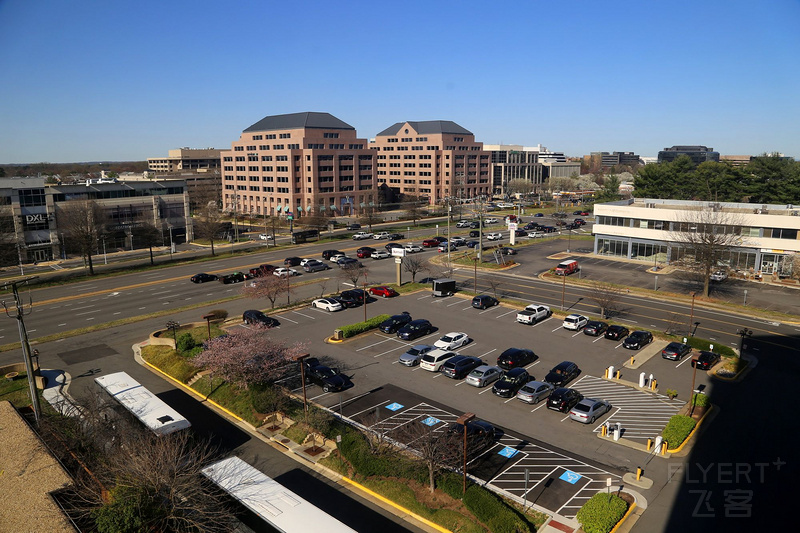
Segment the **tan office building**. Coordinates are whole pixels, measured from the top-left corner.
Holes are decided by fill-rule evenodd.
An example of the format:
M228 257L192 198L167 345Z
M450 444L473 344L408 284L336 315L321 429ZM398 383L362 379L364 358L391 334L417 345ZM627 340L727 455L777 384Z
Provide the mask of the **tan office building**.
M376 180L379 187L387 185L395 195L400 194L419 198L432 205L449 197L465 199L492 194L492 185L489 171L490 153L483 149L483 143L477 142L471 132L451 121L408 121L395 124L377 134L370 147L376 154Z
M305 112L266 117L244 130L238 140L232 143L231 149L221 151L223 208L230 212L260 215L291 215L295 218L312 214L358 215L376 203L375 169L374 164L375 152L369 149L367 140L358 138L354 127L327 113Z
M218 170L220 165L220 150L212 148L200 149L181 148L179 149L169 150L167 158L148 158L148 170L159 174L172 173L184 171L205 172Z

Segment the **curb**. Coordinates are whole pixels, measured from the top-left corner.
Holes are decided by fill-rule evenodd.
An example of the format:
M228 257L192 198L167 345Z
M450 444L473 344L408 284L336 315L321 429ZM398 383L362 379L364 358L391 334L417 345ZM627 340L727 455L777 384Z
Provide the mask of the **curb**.
M625 514L620 520L612 529L609 533L616 533L619 528L621 527L637 506L636 502L633 502L629 507Z

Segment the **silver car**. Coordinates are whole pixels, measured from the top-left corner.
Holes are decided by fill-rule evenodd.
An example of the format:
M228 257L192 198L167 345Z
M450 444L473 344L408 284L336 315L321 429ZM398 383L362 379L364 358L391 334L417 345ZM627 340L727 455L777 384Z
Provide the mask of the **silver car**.
M576 421L587 424L594 423L597 418L602 415L611 410L612 406L608 401L598 399L584 398L573 407L569 413L569 418Z
M466 383L476 387L483 387L499 379L503 374L503 370L496 366L482 365L471 372L466 378Z
M424 345L416 345L412 347L400 356L398 362L406 366L410 367L418 365L422 357L435 348L432 346L422 344Z
M523 402L531 404L536 404L541 400L547 398L554 389L553 384L533 380L524 385L517 393L516 397Z

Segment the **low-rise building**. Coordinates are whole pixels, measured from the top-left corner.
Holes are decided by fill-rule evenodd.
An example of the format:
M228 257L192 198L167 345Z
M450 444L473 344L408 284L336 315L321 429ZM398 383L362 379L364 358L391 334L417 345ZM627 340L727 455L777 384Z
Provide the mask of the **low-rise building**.
M220 169L220 154L221 150L212 148L198 149L192 149L185 147L183 148L169 150L167 158L148 158L148 169L152 172L163 174L169 174L183 171L206 172Z
M522 180L532 183L532 194L540 194L542 186L542 164L538 161L539 153L538 149L516 145L492 145L484 144L484 150L490 153L490 173L493 194L499 196L509 195L508 183L513 180Z
M669 148L666 148L658 153L658 162L669 162L673 161L679 157L684 155L690 157L695 164L699 164L706 161L720 161L720 154L711 148L700 145L676 145Z

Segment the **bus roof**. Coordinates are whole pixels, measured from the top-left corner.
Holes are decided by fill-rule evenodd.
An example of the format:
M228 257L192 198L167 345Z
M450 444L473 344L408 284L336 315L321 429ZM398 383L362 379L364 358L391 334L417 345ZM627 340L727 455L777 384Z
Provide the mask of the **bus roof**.
M118 372L95 378L95 380L104 390L151 430L158 435L163 435L191 427L190 422L150 391L140 384L125 372Z

